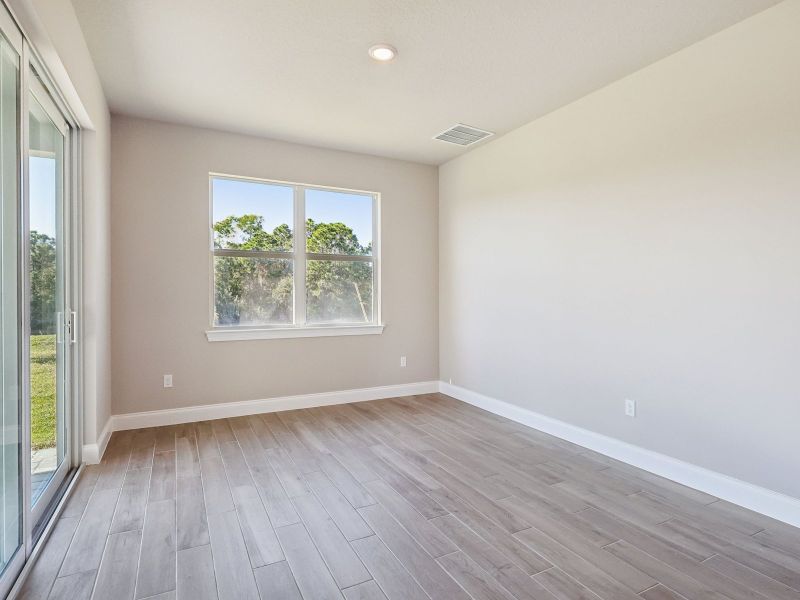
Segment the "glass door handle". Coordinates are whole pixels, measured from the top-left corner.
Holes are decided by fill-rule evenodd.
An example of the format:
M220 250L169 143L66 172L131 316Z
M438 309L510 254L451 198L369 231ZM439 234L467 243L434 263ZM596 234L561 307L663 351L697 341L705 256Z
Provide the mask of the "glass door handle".
M69 321L68 325L69 331L69 340L70 344L77 344L77 312L71 311L69 314Z

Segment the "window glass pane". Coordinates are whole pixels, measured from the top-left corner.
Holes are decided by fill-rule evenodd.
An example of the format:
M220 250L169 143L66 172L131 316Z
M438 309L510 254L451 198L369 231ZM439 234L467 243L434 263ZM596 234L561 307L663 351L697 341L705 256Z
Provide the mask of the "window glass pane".
M19 367L19 332L17 296L19 289L18 250L19 238L18 139L18 86L19 82L18 57L6 40L0 36L0 334L0 427L0 497L0 575L21 544L22 506L21 498L22 482L20 470L20 449L22 433L20 402Z
M65 300L64 293L63 185L64 137L36 96L31 93L29 123L29 246L28 250L30 335L29 346L31 462L31 502L34 506L49 487L66 452L66 444L64 346L64 337L57 334L62 326Z
M373 196L314 189L306 189L305 197L307 252L318 253L360 255L372 255L372 212Z
M293 322L293 287L292 283L293 261L288 259L248 258L216 256L214 260L215 266L215 325L220 326L273 324L289 324Z
M214 247L220 249L235 249L291 252L292 248L293 198L293 187L258 182L217 178L212 178L212 219L214 235Z
M312 323L371 323L373 316L373 272L372 262L359 262L328 260L308 260L307 265L307 322Z

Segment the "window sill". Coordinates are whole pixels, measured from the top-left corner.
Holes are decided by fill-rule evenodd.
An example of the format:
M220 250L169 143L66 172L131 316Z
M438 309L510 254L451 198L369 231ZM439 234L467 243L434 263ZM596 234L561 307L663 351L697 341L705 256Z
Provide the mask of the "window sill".
M323 326L301 327L267 328L219 328L206 331L206 337L209 342L238 341L272 339L345 336L360 335L373 335L382 334L385 325L354 325L352 326Z

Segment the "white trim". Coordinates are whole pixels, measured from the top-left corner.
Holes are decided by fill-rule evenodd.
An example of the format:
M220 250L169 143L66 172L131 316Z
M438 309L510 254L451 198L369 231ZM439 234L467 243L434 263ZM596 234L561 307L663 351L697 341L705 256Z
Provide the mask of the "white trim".
M381 274L382 270L381 213L382 198L381 194L376 192L373 196L372 211L372 254L373 282L372 305L372 315L373 323L383 323L382 308L382 289Z
M708 469L549 417L504 401L444 382L438 382L440 392L488 411L600 453L615 459L730 502L800 528L800 500Z
M378 192L366 190L333 186L322 184L314 184L284 180L271 179L260 177L230 174L216 171L210 171L209 176L213 178L221 178L233 180L244 180L253 182L287 186L296 186L327 191L331 191L364 195L375 195L379 194Z
M23 36L22 32L12 14L4 6L0 5L0 31L18 55L22 55Z
M293 198L293 232L292 236L293 250L293 270L292 275L293 297L293 323L298 326L305 326L306 322L307 276L307 243L305 189L300 186L292 186ZM303 233L298 235L298 231Z
M5 4L22 33L24 38L28 41L31 53L38 61L44 72L39 74L46 76L57 96L56 100L62 110L77 127L91 130L95 129L82 100L68 72L34 6L29 0L5 0Z
M44 112L65 139L64 146L65 154L68 144L66 139L68 136L69 126L60 109L50 93L42 81L36 78L30 78L28 85L29 91ZM28 148L29 155L40 157L56 158L56 152L34 152L32 149ZM30 104L28 108L30 111Z
M82 462L88 464L99 464L105 451L112 432L113 421L113 417L108 419L96 443L92 444L84 444L82 448Z
M208 342L214 342L253 340L290 338L325 337L332 337L359 335L377 335L383 333L384 325L357 325L353 326L314 326L275 328L247 328L213 329L205 332Z
M438 382L434 381L420 382L328 392L224 403L116 415L112 417L112 430L117 431L194 422L272 412L358 402L403 396L434 393L438 390Z

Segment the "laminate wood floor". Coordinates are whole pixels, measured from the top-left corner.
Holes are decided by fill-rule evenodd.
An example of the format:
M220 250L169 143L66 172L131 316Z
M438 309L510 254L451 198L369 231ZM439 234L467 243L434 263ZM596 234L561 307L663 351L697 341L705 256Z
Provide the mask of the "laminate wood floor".
M22 591L23 599L272 599L423 600L427 599L650 600L702 599L719 600L800 600L800 531L781 523L438 394L434 394L115 433L100 465L87 467Z

